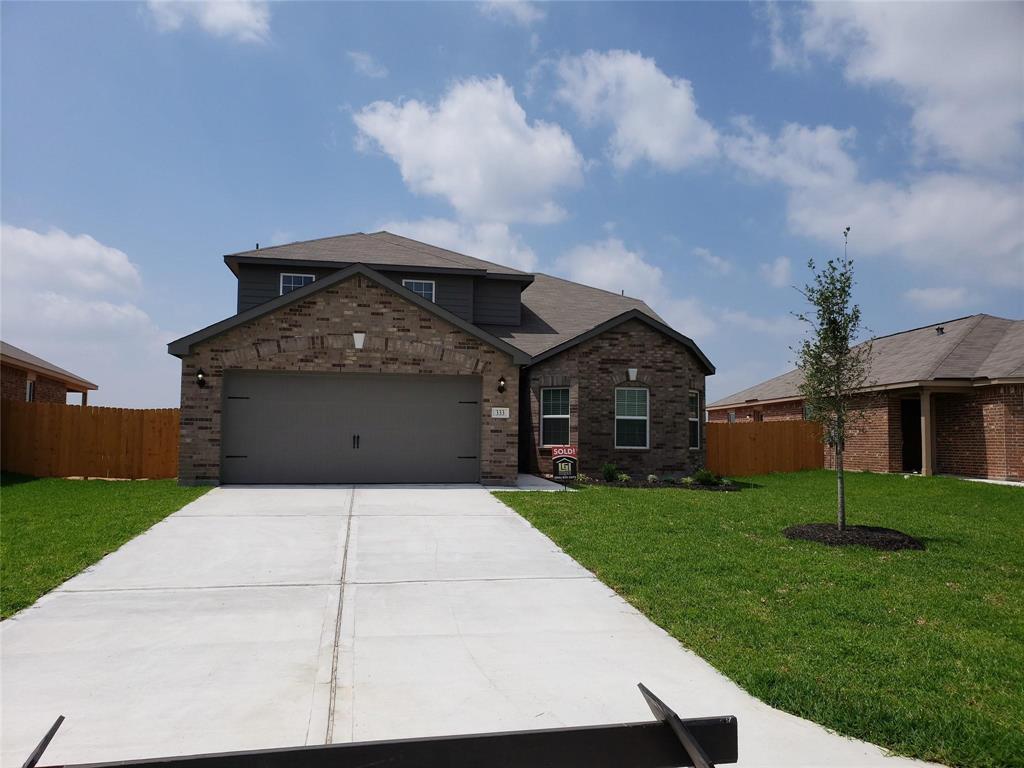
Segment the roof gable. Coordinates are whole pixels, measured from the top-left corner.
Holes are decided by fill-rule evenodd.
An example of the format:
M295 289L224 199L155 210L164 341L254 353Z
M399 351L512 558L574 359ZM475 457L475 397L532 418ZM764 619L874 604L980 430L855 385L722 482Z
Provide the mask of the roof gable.
M510 355L518 365L528 361L528 355L505 341L462 319L434 303L426 300L363 264L355 264L297 289L174 341L168 344L168 353L180 357L190 354L195 345L305 298L356 275L362 275L413 304L440 317L461 330Z

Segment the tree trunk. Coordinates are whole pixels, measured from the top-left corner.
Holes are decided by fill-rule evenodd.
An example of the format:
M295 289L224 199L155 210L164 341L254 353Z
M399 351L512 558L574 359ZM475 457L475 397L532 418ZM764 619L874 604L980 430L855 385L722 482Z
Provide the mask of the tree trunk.
M837 526L839 531L844 531L846 527L845 490L843 460L843 452L841 447L837 445L835 453L836 463L837 489L838 512L837 521Z

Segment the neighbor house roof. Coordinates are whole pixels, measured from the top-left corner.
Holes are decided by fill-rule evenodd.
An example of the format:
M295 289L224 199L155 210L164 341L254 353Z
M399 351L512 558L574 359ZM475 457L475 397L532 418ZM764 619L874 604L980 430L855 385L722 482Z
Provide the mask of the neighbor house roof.
M661 317L642 300L614 293L544 274L537 273L533 283L522 292L521 324L517 326L497 325L483 325L485 329L531 355L535 362L579 343L622 322L633 319L642 321L691 348L710 372L714 373L714 367L692 340L668 326Z
M869 379L873 388L932 381L961 381L975 383L979 381L1024 378L1024 320L1012 320L985 314L976 314L874 339ZM721 399L709 405L709 409L759 402L798 398L802 375L797 369Z
M384 231L372 233L356 233L322 238L228 254L224 258L234 272L239 261L282 260L341 265L361 263L376 267L399 266L449 270L470 271L495 277L520 278L527 282L533 277L528 273Z
M466 321L440 306L419 296L363 264L355 264L250 309L218 322L168 344L168 353L181 357L190 353L193 346L294 302L298 301L358 274L366 277L401 296L416 305L436 315L469 334L509 354L517 364L524 363L529 357L520 350L479 327Z
M97 390L98 386L91 382L30 353L9 343L0 341L0 362L18 368L34 372L62 382L68 389L78 392L85 390Z

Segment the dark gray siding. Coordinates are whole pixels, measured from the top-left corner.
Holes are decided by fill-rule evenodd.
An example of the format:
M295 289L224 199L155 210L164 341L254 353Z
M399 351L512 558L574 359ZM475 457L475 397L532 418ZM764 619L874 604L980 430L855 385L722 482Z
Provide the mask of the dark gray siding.
M319 279L334 272L336 268L312 268L304 267L286 268L276 265L262 265L238 264L238 275L237 311L242 312L272 299L280 295L280 277L282 273L313 274Z
M424 280L435 281L435 303L467 322L473 322L474 295L473 290L473 277L461 275L441 275L425 273L416 273L382 272L382 274L400 284L403 279Z
M509 280L487 279L476 279L476 284L473 322L477 324L506 325L519 325L521 321L521 283Z

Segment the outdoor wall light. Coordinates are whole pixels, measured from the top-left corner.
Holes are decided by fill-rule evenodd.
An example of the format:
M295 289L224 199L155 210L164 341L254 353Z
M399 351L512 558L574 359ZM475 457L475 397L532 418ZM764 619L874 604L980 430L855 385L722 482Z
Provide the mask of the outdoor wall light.
M201 368L196 371L195 378L196 383L198 387L203 388L207 386L206 376L205 371Z
M627 368L629 381L636 381L637 377L638 369L634 368Z
M504 375L499 378L497 390L500 393L504 393L506 390L506 381Z
M355 350L359 350L363 349L364 344L366 335L365 332L354 332L352 333Z

